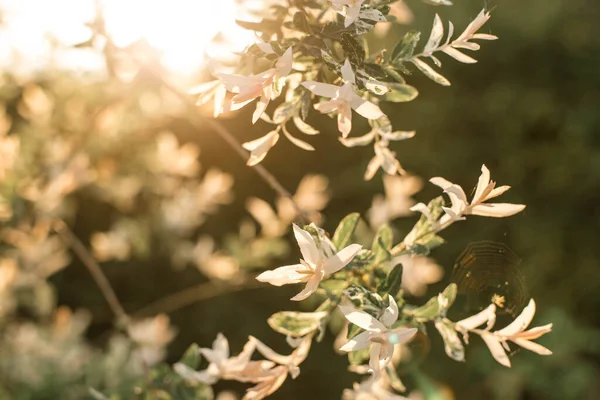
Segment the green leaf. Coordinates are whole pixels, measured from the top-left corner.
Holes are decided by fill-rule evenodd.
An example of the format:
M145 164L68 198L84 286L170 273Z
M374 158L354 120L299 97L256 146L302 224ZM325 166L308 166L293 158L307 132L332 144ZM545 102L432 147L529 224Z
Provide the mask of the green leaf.
M430 251L444 243L444 239L437 235L434 231L433 223L437 222L443 212L443 207L445 203L443 197L439 196L429 202L428 207L430 214L429 218L428 216L422 214L419 220L408 235L415 238L413 243L407 250L414 254L429 254ZM428 250L423 249L425 246ZM413 253L413 246L415 248Z
M345 280L337 279L327 279L329 280L322 281L320 285L320 287L324 289L329 293L334 294L338 294L342 292L346 287L347 283Z
M181 363L193 369L197 369L200 364L201 358L199 349L200 349L198 345L194 343L190 346L188 348L183 355L179 361Z
M299 11L294 14L293 19L293 24L295 28L299 31L306 33L312 33L307 17L305 13L301 11Z
M273 123L280 124L284 122L288 119L293 117L296 109L296 103L292 102L284 102L278 106L274 112L273 117Z
M448 285L442 293L442 296L447 299L448 304L446 308L446 310L450 308L454 302L456 298L457 294L457 284L455 283L450 283L452 284Z
M107 396L95 389L90 387L88 390L88 391L90 395L95 400L111 400Z
M352 237L357 227L361 215L357 213L353 213L346 216L339 224L334 234L332 241L335 247L339 250L351 244Z
M344 51L346 57L350 62L354 66L360 67L364 64L365 54L365 50L361 44L349 33L343 33L341 36L340 43Z
M405 83L405 79L402 76L397 70L393 68L388 66L389 67L385 67L385 72L391 77L398 82L403 84Z
M397 44L392 52L392 56L391 58L392 62L396 62L400 60L410 58L414 53L414 51L420 39L420 32L416 31L408 31L404 36L401 41Z
M387 83L388 88L389 86L390 91L384 95L383 100L390 102L406 102L414 100L418 96L418 92L416 88L412 86L404 84L391 83Z
M379 294L371 292L362 286L350 285L344 292L347 298L358 308L368 313L378 314L387 305Z
M442 75L436 71L428 64L418 58L414 58L410 60L422 73L435 82L443 86L450 86L451 84L449 80Z
M274 330L282 334L297 337L304 336L320 328L322 319L326 317L328 313L326 312L318 312L308 313L286 311L273 314L267 321L270 327Z
M425 3L436 6L441 6L439 5L446 6L450 6L454 4L450 1L448 0L423 0Z
M393 232L390 226L386 224L380 227L377 232L373 241L372 246L372 250L375 254L375 262L380 262L387 261L391 259L390 251L393 245Z
M362 249L354 258L350 263L346 269L358 269L369 266L375 262L375 253L370 250L366 249Z
M403 268L402 264L397 264L388 274L386 278L382 283L378 289L378 293L384 298L390 295L395 298L400 290L401 288Z
M437 296L432 298L425 304L411 311L411 313L415 318L422 319L431 320L437 318L440 314L440 309L438 300Z
M452 322L446 319L435 321L435 326L438 331L442 337L445 347L445 351L448 356L453 359L457 361L465 361L464 347L462 343L459 338L457 333L453 326Z
M370 350L368 346L367 348L352 352L348 353L348 358L351 365L359 365L363 364L369 359L370 355Z
M431 298L426 304L411 311L411 313L415 318L429 320L435 319L445 315L445 314L455 301L457 293L457 285L454 283L450 283L440 295ZM440 304L440 297L447 305Z

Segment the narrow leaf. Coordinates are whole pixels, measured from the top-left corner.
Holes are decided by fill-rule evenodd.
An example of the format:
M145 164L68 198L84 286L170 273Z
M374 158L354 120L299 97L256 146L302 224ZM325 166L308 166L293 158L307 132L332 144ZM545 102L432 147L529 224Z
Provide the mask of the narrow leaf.
M332 241L334 245L337 249L341 249L351 244L351 240L360 218L360 214L356 213L353 213L346 216L339 224L334 234Z

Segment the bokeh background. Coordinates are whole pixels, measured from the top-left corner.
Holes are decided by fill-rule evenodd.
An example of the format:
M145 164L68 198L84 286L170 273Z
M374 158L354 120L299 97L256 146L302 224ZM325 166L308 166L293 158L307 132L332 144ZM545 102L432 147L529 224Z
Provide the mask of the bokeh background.
M554 322L553 332L539 341L554 351L554 356L543 357L524 351L513 354L511 370L497 364L481 341L474 340L467 349L467 363L456 363L445 356L441 339L433 332L430 353L416 374L407 375L407 385L447 386L457 399L600 399L600 252L597 239L600 224L600 41L595 28L600 17L600 5L586 0L536 0L487 4L473 0L457 1L454 7L434 8L415 0L406 2L416 16L413 27L427 34L435 12L458 27L465 26L484 5L494 7L488 30L501 39L483 44L475 65L465 65L444 58L443 73L454 84L443 88L416 72L407 81L419 89L419 97L411 102L383 106L397 129L418 131L416 137L393 147L406 170L421 177L443 176L470 189L484 163L492 170L492 179L512 186L506 201L528 204L523 214L501 220L472 218L443 232L448 243L431 254L446 271L444 280L430 289L432 295L450 281L455 260L470 242L488 240L505 243L521 258L520 268L528 290L538 305L537 325ZM307 153L282 140L263 163L287 188L294 189L306 173L326 175L332 197L324 212L324 228L331 232L343 216L354 211L366 213L374 195L383 191L380 175L368 183L361 178L372 154L370 148L345 148L338 142L333 120L312 113L310 119L323 133L310 141L318 150ZM178 333L168 348L167 361L176 361L193 341L207 347L218 332L224 332L236 352L251 334L285 352L285 340L269 328L265 319L276 311L301 309L288 301L295 288L262 287L209 297L168 314ZM184 112L175 106L172 113L137 112L122 117L112 126L115 131L147 130L151 136L167 129L181 141L198 144L203 172L213 167L234 176L233 200L205 219L195 234L208 234L221 244L247 215L246 200L251 196L273 201L276 195L207 125L192 124ZM151 75L142 73L133 83L121 84L54 67L42 68L30 78L17 77L7 65L0 92L15 125L23 134L35 131L37 123L18 114L24 91L33 82L51 96L56 107L67 111L69 100L96 105L115 100L133 104L150 91L160 92L160 83ZM208 281L195 268L175 269L169 249L149 224L142 227L152 244L128 261L101 264L128 312L134 314L156 299ZM111 312L83 265L74 256L68 266L49 277L57 305L89 310L90 320L83 337L96 349L106 348L112 324ZM334 399L357 378L346 370L347 360L331 352L334 336L329 333L323 342L315 346L296 381L289 380L272 399ZM94 232L107 230L120 212L82 189L71 195L73 202L68 220L77 236L88 245ZM87 394L65 395L77 386L87 386L85 377L62 381L36 369L50 384L6 386L0 398L31 399L86 398ZM251 140L265 133L265 124L249 127L250 109L222 121L241 142ZM142 145L134 140L111 142L115 161L125 160ZM378 44L392 47L407 28L397 26ZM427 185L415 198L423 202L438 194L437 188ZM271 262L270 268L298 258L293 248L290 253ZM242 385L218 384L217 389L243 390ZM0 356L5 369L21 361ZM127 215L134 220L145 211L133 208ZM410 227L410 219L396 224L399 232ZM429 398L444 399L444 390L433 391ZM82 106L83 121L92 118L90 110ZM20 320L36 319L21 309ZM177 100L164 96L162 108Z

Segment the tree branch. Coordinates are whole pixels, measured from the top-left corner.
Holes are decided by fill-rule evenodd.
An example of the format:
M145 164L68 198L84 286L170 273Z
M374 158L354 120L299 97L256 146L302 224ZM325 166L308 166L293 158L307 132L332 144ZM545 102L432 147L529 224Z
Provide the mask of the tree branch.
M66 244L71 248L88 270L99 288L112 311L119 321L128 325L130 318L125 311L106 276L100 266L81 241L77 238L64 221L60 220L54 224L54 229Z

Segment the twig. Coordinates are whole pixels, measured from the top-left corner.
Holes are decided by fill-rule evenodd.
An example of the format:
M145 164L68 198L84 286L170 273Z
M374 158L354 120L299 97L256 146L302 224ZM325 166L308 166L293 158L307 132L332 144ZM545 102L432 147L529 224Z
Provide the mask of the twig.
M192 121L196 127L201 128L200 122L209 125L217 134L221 136L238 155L246 162L249 157L249 153L245 150L234 136L221 124L212 118L208 118L200 114L188 95L184 93L167 81L159 74L151 70L148 71L161 82L164 87L175 95L183 102L190 112L189 115L193 117ZM255 170L267 184L281 196L289 199L293 205L301 220L306 224L312 222L309 214L300 207L287 189L285 189L275 176L268 171L264 166L257 164L250 167Z
M201 301L228 293L250 289L256 289L265 285L253 279L236 284L228 284L216 285L211 282L203 283L183 290L167 296L148 305L134 313L134 318L143 318L163 313L171 313L175 311Z
M97 262L84 245L75 235L70 229L64 221L57 221L54 226L54 229L68 246L72 249L91 274L112 311L119 321L128 325L130 318L125 311L106 276Z

